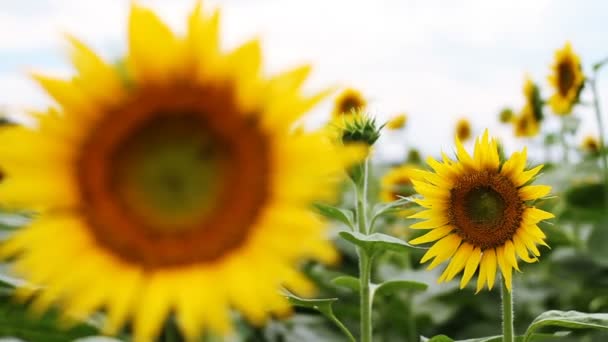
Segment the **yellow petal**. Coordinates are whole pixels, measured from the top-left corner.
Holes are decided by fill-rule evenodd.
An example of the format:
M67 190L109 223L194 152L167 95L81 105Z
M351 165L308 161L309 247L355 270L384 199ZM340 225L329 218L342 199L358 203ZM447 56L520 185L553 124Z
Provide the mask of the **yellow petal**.
M123 90L122 82L114 66L108 64L104 61L83 43L74 37L68 35L68 39L71 45L70 51L72 62L78 72L78 76L76 81L80 87L96 101L101 104L114 104L120 101L123 95Z
M449 220L447 216L441 216L439 217L435 217L426 221L424 221L418 222L410 226L411 229L430 229L440 227L445 225L449 223Z
M495 249L491 248L483 251L483 254L480 268L486 269L487 277L487 284L489 291L493 288L496 276L496 272L497 258Z
M448 234L454 229L452 226L446 225L447 226L440 227L432 230L428 233L424 235L410 241L409 243L414 245L419 244L426 243L438 240L438 239L442 238Z
M462 240L457 234L452 234L445 237L434 244L425 254L422 258L420 263L424 263L434 257L435 257L435 262L438 258L443 260L437 263L440 263L450 257L456 250L460 244Z
M538 174L538 172L542 169L544 165L540 165L532 169L521 173L515 174L513 178L514 182L515 185L519 187L525 184Z
M504 249L503 245L496 248L496 258L506 286L510 292L512 285L512 267L505 257Z
M133 72L136 79L143 82L161 82L169 79L182 71L184 56L184 45L161 20L155 13L149 10L133 4L131 9L131 13L129 19L129 49L128 64Z
M541 185L528 185L530 186L525 186L519 189L519 194L521 199L525 201L528 200L534 200L543 197L551 192L551 186Z
M460 289L463 289L468 283L474 274L477 269L480 262L482 256L481 251L479 247L475 247L468 259L465 268L460 284ZM483 280L482 283L483 285Z
M512 241L510 240L505 241L504 250L505 259L510 265L518 271L520 271L518 265L515 253L515 248Z
M516 252L520 259L521 259L526 262L531 263L536 262L538 258L530 258L528 251L525 244L522 242L518 234L514 234L516 235L513 235L513 244Z
M462 271L466 264L470 256L474 249L472 245L468 243L463 243L458 250L454 255L452 259L453 266L447 274L445 281L449 281L453 279L456 275Z

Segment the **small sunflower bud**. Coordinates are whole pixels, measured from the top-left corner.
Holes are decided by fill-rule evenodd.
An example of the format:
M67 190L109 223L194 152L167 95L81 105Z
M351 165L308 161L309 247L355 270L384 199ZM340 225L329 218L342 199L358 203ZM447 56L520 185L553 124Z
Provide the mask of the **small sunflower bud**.
M505 108L500 112L499 117L499 121L506 124L511 123L513 120L515 115L514 114L513 110L510 108Z

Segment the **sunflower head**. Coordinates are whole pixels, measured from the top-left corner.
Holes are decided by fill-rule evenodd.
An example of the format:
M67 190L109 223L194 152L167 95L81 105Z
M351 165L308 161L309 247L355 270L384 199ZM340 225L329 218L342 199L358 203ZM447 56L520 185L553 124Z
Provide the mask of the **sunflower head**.
M309 208L314 201L332 198L345 168L362 156L357 150L329 143L324 132L293 132L294 123L326 94L304 95L301 88L311 69L305 66L271 77L264 76L259 42L253 40L229 52L220 50L218 13L207 13L199 4L190 16L185 36L176 36L153 12L134 4L129 19L128 53L119 67L105 61L77 39L70 38L70 55L77 74L65 80L37 75L36 80L56 102L58 108L35 114L38 126L2 128L0 154L5 179L0 185L0 197L5 205L40 211L30 225L17 232L0 246L1 255L14 259L14 271L44 289L32 299L35 310L42 311L55 304L70 317L85 318L100 309L107 314L105 333L118 333L127 322L132 322L134 341L154 341L166 318L173 315L185 338L194 340L207 330L221 335L230 331L230 310L237 310L252 323L260 325L271 315L282 316L290 310L287 300L278 292L281 285L306 294L312 287L296 267L304 259L332 262L337 256L325 234L325 226Z
M339 132L341 141L345 145L363 145L371 147L377 141L380 136L380 132L384 125L378 126L374 117L366 113L357 112L352 114L351 116L336 120L337 128Z
M414 178L418 169L416 166L408 164L403 165L392 168L382 177L381 182L380 198L382 202L392 202L398 200L403 197L408 197L415 194L412 181Z
M587 153L592 154L594 155L599 153L600 151L600 143L596 136L586 136L583 140L581 145L581 149Z
M520 137L531 137L535 136L539 133L540 129L540 125L533 113L532 107L526 104L520 114L514 118L513 122L514 132L515 136Z
M512 269L519 270L518 258L526 262L535 262L540 254L536 244L545 245L545 235L536 224L554 215L534 207L534 201L550 193L550 186L530 184L542 165L526 171L526 150L514 153L509 159L503 162L499 157L497 142L489 137L487 132L476 140L474 152L471 156L457 139L457 157L455 161L444 155L442 162L429 157L428 164L434 171L420 171L417 179L413 181L415 190L425 197L417 202L426 209L409 217L425 220L414 224L410 228L428 230L425 234L411 241L411 244L434 243L422 258L422 263L432 260L429 270L444 262L450 261L438 281L448 281L463 271L460 285L463 289L478 270L477 292L486 286L490 289L494 286L497 265L505 280L506 285L510 290Z
M471 127L470 123L467 119L463 118L456 123L455 134L456 138L460 140L461 141L465 141L471 138Z
M582 70L580 58L574 51L570 43L567 41L563 48L555 52L555 56L554 63L551 68L551 73L548 78L550 83L554 89L554 94L549 98L549 103L553 111L559 115L566 115L571 113L573 106L579 102L580 95L585 83L585 77Z
M408 117L405 113L403 113L397 115L387 122L386 127L387 129L392 130L398 130L402 128L406 125Z
M506 124L511 123L514 119L515 114L511 108L505 108L499 112L499 121Z
M349 115L353 112L357 112L364 111L367 104L366 100L360 92L356 89L348 88L338 95L334 102L334 107L332 113L332 118L337 118L343 115Z

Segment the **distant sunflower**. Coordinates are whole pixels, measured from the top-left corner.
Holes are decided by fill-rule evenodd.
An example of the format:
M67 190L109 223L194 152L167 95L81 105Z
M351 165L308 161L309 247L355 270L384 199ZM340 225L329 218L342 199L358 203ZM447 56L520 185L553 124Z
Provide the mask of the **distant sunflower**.
M462 141L465 141L471 138L471 127L470 122L466 119L460 119L456 124L455 132L455 136Z
M580 93L584 86L585 78L583 73L579 56L573 50L571 45L568 41L563 48L555 52L555 60L552 69L552 74L548 77L549 83L554 87L555 92L548 101L552 109L556 114L563 115L571 114L572 108L579 100Z
M406 125L407 121L407 115L403 113L398 115L397 115L387 122L386 127L387 129L392 130L397 130L402 128Z
M539 133L540 129L540 125L533 113L533 111L529 105L526 105L520 114L513 119L514 132L515 136L520 137L531 137L535 136Z
M415 194L413 187L412 179L414 178L418 168L414 166L405 164L391 169L381 178L381 186L380 199L384 202L390 202L398 200L402 197L407 197Z
M0 131L3 143L0 154L6 176L0 187L0 197L5 205L40 209L40 215L1 246L2 255L14 257L15 271L44 289L39 293L23 293L34 296L33 307L40 312L55 304L72 317L83 318L102 308L107 315L106 333L117 333L127 321L133 321L134 341L154 341L168 315L173 315L186 339L193 340L206 330L224 335L230 328L229 310L237 309L253 324L261 324L271 315L289 312L288 302L278 291L282 285L298 292L309 292L312 286L295 267L306 257L331 263L337 255L325 236L325 225L309 210L311 202L331 197L345 165L355 157L350 149L335 147L320 133L290 133L295 121L324 96L303 97L300 88L310 70L305 66L269 79L262 77L259 42L248 42L228 54L219 50L218 13L208 15L198 6L191 14L186 37L178 37L152 12L133 4L129 21L128 53L125 70L117 70L75 39L71 39L71 57L78 76L65 80L36 75L41 86L55 99L62 109L38 116L39 124L36 128L8 128Z
M446 261L451 260L438 281L448 281L464 270L460 285L464 288L479 268L477 292L486 286L490 289L494 286L497 264L510 291L512 283L512 268L519 270L517 257L526 262L535 262L540 254L536 244L545 245L545 235L537 225L542 220L552 218L552 214L536 208L530 203L548 194L551 187L542 185L529 185L543 165L525 171L526 151L516 152L505 162L500 162L496 140L490 140L487 131L476 142L473 157L469 154L457 139L457 161L444 155L443 163L429 157L428 162L435 172L421 170L419 178L413 181L415 190L425 197L417 202L427 209L409 217L426 220L412 225L412 229L431 229L428 233L411 241L412 244L435 242L421 260L422 264L433 258L429 270Z
M361 93L357 90L350 88L345 90L335 99L333 112L332 115L333 118L337 118L345 114L349 114L354 111L361 111L365 109L367 103L365 99Z
M589 153L594 154L598 153L600 150L600 143L598 139L596 137L592 136L586 136L583 140L581 147L584 151Z

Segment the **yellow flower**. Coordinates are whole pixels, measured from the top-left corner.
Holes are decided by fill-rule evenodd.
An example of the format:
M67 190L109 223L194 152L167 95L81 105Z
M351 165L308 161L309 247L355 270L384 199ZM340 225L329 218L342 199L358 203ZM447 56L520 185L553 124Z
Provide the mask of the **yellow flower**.
M600 143L598 139L596 137L592 136L586 136L583 141L581 145L581 148L585 151L589 153L594 154L598 153L600 150Z
M540 126L538 122L533 114L533 111L529 105L526 105L520 114L516 116L513 122L514 128L515 136L520 137L532 137L537 135L540 130Z
M360 92L351 88L345 90L335 99L333 112L332 115L333 118L337 118L343 115L347 115L354 111L363 111L366 106L366 101Z
M291 134L294 122L321 99L322 95L304 96L299 90L311 68L304 66L268 79L262 75L260 43L253 40L228 53L221 51L218 35L218 12L207 14L198 4L190 17L185 37L177 37L154 13L135 4L130 12L126 68L120 71L72 37L70 53L77 75L64 80L41 76L34 76L61 108L38 117L38 127L2 129L0 155L7 178L0 185L0 197L6 206L40 209L40 215L1 246L2 255L14 257L14 270L44 289L33 297L33 308L40 312L55 304L71 317L84 318L102 308L107 315L106 333L115 334L130 320L136 341L153 341L168 316L172 314L187 340L196 340L205 330L224 335L230 330L230 309L239 310L252 324L262 324L271 315L289 313L289 304L279 292L280 285L304 294L312 290L311 285L295 267L306 257L331 263L337 256L326 236L325 224L309 208L313 201L332 198L344 169L355 157L351 150L334 146L320 132Z
M543 165L526 171L526 150L514 153L505 163L500 161L496 139L489 140L487 130L483 136L477 139L472 157L457 138L457 160L452 160L444 154L443 163L429 157L428 163L434 171L421 171L419 177L413 181L414 189L425 197L417 202L427 209L409 217L425 220L410 226L414 229L429 229L428 233L411 241L412 244L435 242L421 260L422 264L432 259L429 269L449 260L449 264L438 281L449 281L464 270L459 287L464 288L479 268L477 292L486 286L490 289L494 286L497 264L508 288L511 289L512 269L519 270L517 257L526 262L535 262L540 254L536 244L545 245L545 235L537 225L540 221L551 218L552 214L534 207L531 202L550 193L550 186L529 185Z
M387 129L393 130L397 130L403 128L407 122L407 114L406 116L405 112L394 117L390 120L388 121L386 125Z
M465 141L471 138L471 128L470 124L468 120L463 118L458 121L456 125L455 132L455 136L462 141Z
M416 193L413 189L412 179L414 178L418 168L414 166L405 164L391 169L381 178L381 184L380 199L384 202L390 202L398 200L402 197L407 197Z
M573 107L579 100L579 96L582 89L584 87L585 77L583 73L579 56L574 52L570 43L566 42L565 46L562 49L555 52L555 59L552 68L552 74L547 78L555 90L555 93L549 98L549 103L553 111L559 115L566 115L571 113Z

